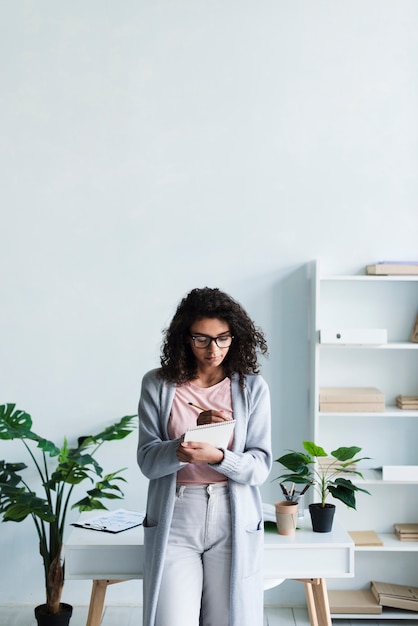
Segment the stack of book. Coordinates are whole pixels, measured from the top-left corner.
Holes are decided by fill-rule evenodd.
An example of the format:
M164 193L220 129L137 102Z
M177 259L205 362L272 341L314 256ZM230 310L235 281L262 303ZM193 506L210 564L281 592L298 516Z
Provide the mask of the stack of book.
M402 409L409 410L417 410L418 408L418 396L408 396L398 395L396 398L396 403L397 407Z
M347 465L343 468L343 463L334 457L330 456L328 457L319 457L317 458L319 468L325 472L325 474L331 474L335 471L338 471L340 473L345 470L356 470L356 464L354 463Z
M371 584L371 591L374 596L380 605L388 607L405 609L413 611L418 611L418 587L414 587L406 585L402 585L372 581Z
M384 412L385 408L385 394L375 387L321 387L319 395L320 412Z
M376 264L366 266L366 274L371 275L414 275L418 274L418 261L383 261Z
M418 541L418 523L395 523L394 526L395 534L400 541Z

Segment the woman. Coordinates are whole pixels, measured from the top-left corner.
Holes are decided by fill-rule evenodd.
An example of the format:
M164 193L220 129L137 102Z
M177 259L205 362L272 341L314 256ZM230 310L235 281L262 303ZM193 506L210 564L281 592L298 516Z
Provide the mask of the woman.
M270 403L268 387L259 374L257 352L267 354L267 346L262 332L258 330L241 306L229 296L218 289L193 289L181 302L164 336L160 369L148 372L143 379L139 410L138 462L142 472L150 479L146 515L144 522L145 544L144 607L143 626L263 626L263 525L261 500L258 487L264 482L271 468ZM186 442L182 438L188 427L233 419L236 427L228 446L222 449L208 443Z

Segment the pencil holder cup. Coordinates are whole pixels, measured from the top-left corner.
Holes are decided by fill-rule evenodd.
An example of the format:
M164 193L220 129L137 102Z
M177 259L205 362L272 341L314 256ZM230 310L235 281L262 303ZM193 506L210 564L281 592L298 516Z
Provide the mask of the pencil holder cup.
M281 535L291 535L295 534L296 527L297 523L298 509L299 506L297 502L289 501L281 501L275 503L276 517L276 522L278 533Z

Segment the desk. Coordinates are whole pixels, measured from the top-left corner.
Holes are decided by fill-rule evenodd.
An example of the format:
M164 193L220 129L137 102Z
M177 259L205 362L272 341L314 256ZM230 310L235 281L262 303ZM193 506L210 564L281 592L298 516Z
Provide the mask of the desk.
M296 579L304 582L310 621L312 626L331 626L325 578L354 577L354 545L349 535L335 519L332 533L314 533L311 529L311 521L307 511L304 518L298 521L300 527L294 536L280 536L273 530L265 530L264 557L264 576L266 589L280 583L282 579ZM66 579L91 579L93 583L87 626L100 626L107 586L114 583L132 579L142 579L144 569L143 540L143 526L138 527L118 534L113 534L79 528L73 529L65 545L65 569Z

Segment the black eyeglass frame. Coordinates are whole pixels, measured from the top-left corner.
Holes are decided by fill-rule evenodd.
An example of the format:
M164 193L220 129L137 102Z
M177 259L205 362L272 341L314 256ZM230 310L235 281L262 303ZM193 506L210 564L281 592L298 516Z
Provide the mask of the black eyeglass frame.
M194 345L198 349L206 349L210 346L213 341L219 349L224 349L229 348L232 344L234 337L233 335L222 335L218 337L212 337L208 335L202 334L198 334L194 335L190 335ZM204 338L209 342L205 345L198 346L194 340L198 338ZM221 339L231 339L229 346L220 346L217 341Z

